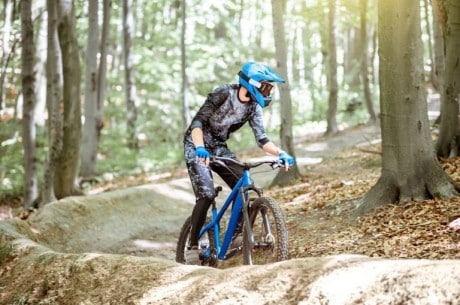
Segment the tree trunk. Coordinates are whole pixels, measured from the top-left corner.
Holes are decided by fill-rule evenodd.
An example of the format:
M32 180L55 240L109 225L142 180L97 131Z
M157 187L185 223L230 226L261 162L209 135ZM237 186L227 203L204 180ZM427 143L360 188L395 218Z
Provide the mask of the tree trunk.
M138 149L138 140L136 128L137 115L136 102L136 91L133 58L131 54L132 46L132 37L134 30L134 22L131 11L132 5L132 0L123 0L123 13L124 53L125 75L125 86L127 109L127 132L128 136L127 143L130 149Z
M101 124L98 121L98 94L99 90L98 85L98 69L97 62L99 39L99 30L98 17L99 11L98 4L99 0L90 0L88 3L88 28L87 45L85 57L86 62L85 79L85 93L84 116L85 116L83 138L80 154L81 158L80 175L84 177L89 177L95 174L96 170L96 162L98 143L98 138L99 132L97 127Z
M289 88L289 80L286 78L286 83L279 86L281 103L280 104L280 119L281 123L280 130L280 135L281 147L287 150L288 153L295 157L292 126L292 103ZM272 10L274 34L276 54L276 59L278 64L277 69L283 77L287 76L287 70L286 61L287 55L285 39L283 15L285 11L285 0L272 0ZM287 173L282 171L279 171L271 185L285 185L294 179L300 177L300 172L296 163Z
M54 192L55 171L57 160L62 148L62 116L61 112L62 100L62 66L61 53L57 33L57 3L53 0L47 0L48 22L48 40L47 63L47 108L49 117L48 124L49 148L44 173L43 196L40 206L56 200Z
M435 82L435 66L433 52L432 33L430 24L431 24L429 16L430 16L429 11L429 5L427 0L423 0L424 15L426 28L427 40L428 55L429 63L431 69L430 70L429 80L433 87L436 87Z
M97 137L98 147L100 139L101 131L104 126L103 120L104 116L104 105L107 87L106 83L107 81L107 57L109 48L110 38L109 40L110 30L110 25L112 5L112 0L103 0L103 19L101 39L100 46L100 58L98 78L97 114L96 118L97 124Z
M361 62L361 71L362 81L364 96L365 105L370 117L370 123L377 123L377 115L376 115L371 95L369 80L369 72L368 65L369 61L368 54L367 24L367 14L368 0L360 0L360 18L361 24L360 35L362 55Z
M435 89L439 92L440 98L440 104L441 112L443 112L443 106L445 99L445 60L445 44L442 32L443 31L440 20L439 11L436 7L437 7L437 0L432 0L433 22L434 47L435 73L435 82L434 80ZM436 119L435 123L439 125L440 119L440 115Z
M11 28L13 9L13 0L4 0L4 20L2 38L2 54L0 68L1 69L0 74L0 110L4 109L5 95L4 89L5 87L6 73L7 67L9 60L11 51L10 46L10 40Z
M329 12L328 19L329 23L328 50L328 77L329 97L327 115L327 125L326 134L330 134L338 132L338 127L336 117L337 112L338 94L337 69L336 39L335 31L336 5L336 0L329 0Z
M54 182L55 194L58 199L75 194L76 194L76 178L78 173L81 136L81 120L80 89L81 75L80 71L79 50L75 27L75 18L74 14L73 1L69 0L60 0L59 22L58 31L60 44L62 52L63 72L63 96L64 120L62 137L63 145L56 166L56 179Z
M31 208L38 196L38 190L36 168L36 152L35 148L36 136L36 130L34 120L35 94L34 89L35 78L34 71L34 64L35 48L33 34L32 11L32 0L23 0L21 3L21 24L22 46L22 88L24 100L23 105L22 131L23 137L24 159L24 199L23 204L25 209Z
M440 20L443 25L445 46L445 85L442 103L440 121L440 134L436 146L437 155L441 157L458 156L460 148L460 130L459 121L460 83L460 3L456 0L438 1L440 11L444 12L445 17Z
M42 127L45 126L46 118L46 95L47 87L46 83L47 79L46 73L47 47L47 18L46 3L37 2L33 1L36 6L32 8L33 18L35 21L37 31L35 37L36 52L35 71L35 88L34 90L36 95L35 112L35 116L34 120L37 125Z
M182 14L181 19L181 63L182 85L182 93L183 109L182 113L183 117L183 130L185 130L190 123L191 119L190 108L190 102L188 96L188 82L186 70L187 64L187 58L185 41L186 39L186 0L182 0L181 5L181 10Z
M420 16L420 0L414 0L403 1L397 0L380 0L378 8L380 75L382 134L382 172L379 180L364 197L354 216L358 216L382 205L396 202L419 201L435 197L448 198L458 194L460 189L442 169L435 156L432 145L429 122L427 112L426 96L424 84Z

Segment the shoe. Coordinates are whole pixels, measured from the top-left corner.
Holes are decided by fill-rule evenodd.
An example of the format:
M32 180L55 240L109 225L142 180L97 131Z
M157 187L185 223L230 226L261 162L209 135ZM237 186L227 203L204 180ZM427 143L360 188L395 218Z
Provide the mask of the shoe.
M185 256L185 261L186 265L201 265L200 255L200 251L196 245L195 247L193 247L189 250L186 251Z

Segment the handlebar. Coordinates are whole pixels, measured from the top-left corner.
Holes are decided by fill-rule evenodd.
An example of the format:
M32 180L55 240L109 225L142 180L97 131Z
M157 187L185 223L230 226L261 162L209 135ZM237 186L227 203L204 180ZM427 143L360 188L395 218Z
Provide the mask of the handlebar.
M264 164L269 164L272 168L273 169L279 168L284 166L284 162L283 161L278 159L276 160L266 160L250 162L244 162L230 158L225 157L211 156L210 161L211 163L215 163L223 166L227 166L226 165L224 161L227 161L239 166L247 170L257 167Z

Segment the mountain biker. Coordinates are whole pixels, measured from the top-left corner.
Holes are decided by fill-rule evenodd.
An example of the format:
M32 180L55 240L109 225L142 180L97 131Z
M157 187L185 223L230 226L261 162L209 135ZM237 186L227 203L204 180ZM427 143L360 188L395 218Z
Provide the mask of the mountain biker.
M262 109L270 104L271 100L270 94L274 83L281 83L285 82L272 68L265 64L254 62L248 62L243 65L241 70L238 74L240 83L223 85L208 94L207 98L193 119L184 136L184 154L187 168L196 199L196 203L193 209L191 218L192 226L191 231L190 250L186 252L186 264L199 265L200 261L198 245L199 233L205 221L207 212L215 196L213 180L211 169L219 175L231 189L243 174L243 170L229 163L227 168L210 162L210 155L237 159L235 155L227 146L226 142L231 134L248 122L253 131L257 145L269 154L274 155L284 162L286 171L294 164L294 158L274 144L266 135L263 123Z

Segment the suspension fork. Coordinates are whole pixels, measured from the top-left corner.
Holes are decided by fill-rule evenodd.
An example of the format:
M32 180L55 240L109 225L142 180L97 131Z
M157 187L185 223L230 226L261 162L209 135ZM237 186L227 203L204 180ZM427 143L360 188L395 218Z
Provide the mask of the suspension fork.
M254 235L251 226L251 222L249 212L249 204L251 200L252 199L249 199L247 195L249 190L251 190L257 193L258 197L262 197L262 191L261 189L256 187L252 184L251 184L239 190L241 198L243 198L243 206L242 210L244 222L246 227L246 231L248 235L248 239L250 244L250 248L252 249L255 243Z
M246 195L247 193L247 188L242 188L239 190L241 198L243 198L243 206L242 210L244 222L248 236L249 243L251 250L253 247L255 242L254 237L251 226L249 212L249 197L248 199Z

